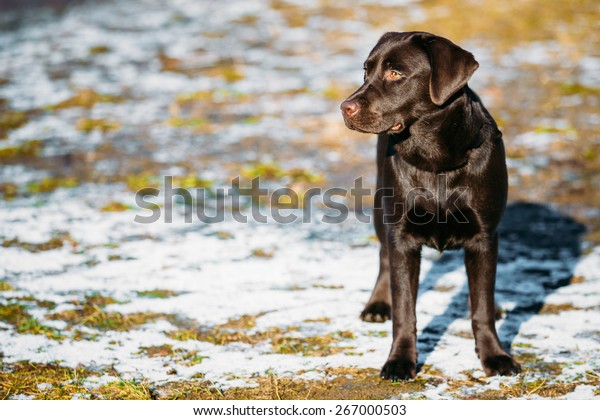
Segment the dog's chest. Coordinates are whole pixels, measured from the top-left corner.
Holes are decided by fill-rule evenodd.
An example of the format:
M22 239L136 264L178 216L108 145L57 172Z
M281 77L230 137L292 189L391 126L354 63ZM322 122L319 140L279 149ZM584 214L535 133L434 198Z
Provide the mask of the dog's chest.
M396 168L386 174L390 179L383 181L394 194L387 201L384 212L388 220L393 224L401 227L402 233L409 236L425 245L441 250L461 247L465 241L481 230L478 220L472 209L472 196L464 181L455 175L442 173L438 174L416 170L412 168Z

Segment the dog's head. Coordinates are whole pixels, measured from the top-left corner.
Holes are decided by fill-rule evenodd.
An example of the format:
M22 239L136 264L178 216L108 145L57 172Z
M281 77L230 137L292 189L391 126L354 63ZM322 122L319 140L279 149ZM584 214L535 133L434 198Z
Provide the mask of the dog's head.
M465 86L478 65L472 54L459 47L447 39L424 32L390 32L383 35L371 52L364 64L364 84L340 105L346 125L350 128L358 131L371 133L400 132L421 116L440 108Z

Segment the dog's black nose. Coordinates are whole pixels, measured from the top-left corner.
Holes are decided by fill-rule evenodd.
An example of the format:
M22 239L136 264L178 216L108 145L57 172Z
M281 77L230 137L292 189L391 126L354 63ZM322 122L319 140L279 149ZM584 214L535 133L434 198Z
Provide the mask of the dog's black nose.
M342 103L340 107L342 111L346 116L351 117L357 114L360 108L358 103L354 101L351 101L347 100L343 102Z

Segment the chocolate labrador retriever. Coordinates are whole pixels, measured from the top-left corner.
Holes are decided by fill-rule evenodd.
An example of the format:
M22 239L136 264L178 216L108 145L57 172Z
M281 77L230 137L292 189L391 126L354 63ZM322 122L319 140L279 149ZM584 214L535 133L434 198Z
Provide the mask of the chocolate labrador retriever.
M393 324L393 342L389 356L381 371L382 378L394 381L414 378L416 374L416 306L422 245L442 250L463 247L470 294L472 326L476 344L475 349L487 375L510 375L520 372L520 365L501 347L495 327L495 309L494 296L498 243L497 227L503 214L507 198L507 174L502 136L496 124L478 97L466 84L479 65L472 55L445 38L422 32L390 33L383 34L364 64L364 84L340 105L347 128L362 132L378 134L377 157L377 195L374 215L376 232L381 244L379 275L371 297L360 317L366 322L382 322L391 317Z

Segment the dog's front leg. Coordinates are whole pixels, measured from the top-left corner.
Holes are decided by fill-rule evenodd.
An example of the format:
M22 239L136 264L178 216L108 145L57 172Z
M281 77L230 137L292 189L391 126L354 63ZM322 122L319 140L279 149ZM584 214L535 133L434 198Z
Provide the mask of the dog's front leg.
M494 297L498 244L498 235L494 233L493 237L485 236L475 238L465 245L465 263L468 279L470 295L472 318L472 326L476 344L476 350L485 372L488 376L497 375L512 375L520 372L520 365L502 348L498 338L495 326L495 319L496 307L494 301Z
M421 252L420 245L412 244L408 241L403 241L399 234L398 229L391 227L388 236L388 246L390 262L392 306L393 342L388 358L381 371L381 377L392 381L407 380L416 377L417 352L416 347L416 301L418 288Z

